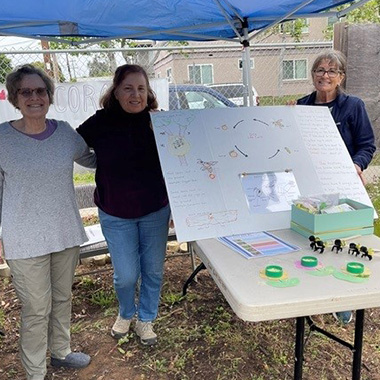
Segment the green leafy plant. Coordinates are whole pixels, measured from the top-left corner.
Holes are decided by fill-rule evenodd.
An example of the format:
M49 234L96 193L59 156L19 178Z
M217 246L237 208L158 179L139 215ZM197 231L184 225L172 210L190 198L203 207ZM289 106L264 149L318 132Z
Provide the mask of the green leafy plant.
M112 290L107 290L99 289L91 295L90 300L90 302L99 306L102 308L106 309L113 305L116 301L116 296L114 291Z
M80 332L81 330L82 332L83 327L83 323L84 322L80 321L76 323L72 323L70 327L70 330L71 334L75 334Z
M79 286L85 289L94 289L96 286L96 280L89 276L82 276L78 285Z
M169 306L172 306L176 304L182 300L183 298L182 293L175 293L170 292L162 294L161 299L162 303Z

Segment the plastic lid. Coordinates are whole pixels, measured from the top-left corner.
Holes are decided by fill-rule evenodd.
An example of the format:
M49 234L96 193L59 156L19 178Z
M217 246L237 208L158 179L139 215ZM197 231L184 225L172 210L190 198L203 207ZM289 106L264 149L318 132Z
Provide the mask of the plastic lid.
M283 273L283 270L281 266L275 265L270 265L266 267L265 271L265 275L268 277L274 278L278 278L282 277Z
M360 274L364 272L364 266L362 263L354 262L348 262L346 268L347 272L354 274Z
M318 259L316 257L312 256L305 256L301 258L301 265L305 267L314 267L318 265Z

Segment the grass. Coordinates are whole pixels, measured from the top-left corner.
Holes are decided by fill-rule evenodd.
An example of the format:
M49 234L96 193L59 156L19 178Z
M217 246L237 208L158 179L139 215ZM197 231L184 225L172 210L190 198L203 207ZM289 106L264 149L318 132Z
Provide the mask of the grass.
M86 226L91 226L100 222L99 217L96 215L86 215L88 216L83 216L82 219L83 224L86 228Z
M113 289L109 290L106 290L100 289L96 291L91 295L90 300L91 303L99 306L103 309L107 309L116 304L116 295Z
M286 105L288 101L296 100L303 97L305 95L303 94L297 94L295 95L272 96L260 96L260 106L269 106Z
M377 181L366 185L366 189L377 213L380 217L380 185L380 180ZM379 216L379 218L374 221L374 231L375 235L380 236L380 218Z
M73 180L74 178L74 185L79 185L90 184L95 183L95 173L93 172L86 172L82 173L74 173Z
M370 164L370 166L379 166L380 164L380 153L375 153L375 154Z

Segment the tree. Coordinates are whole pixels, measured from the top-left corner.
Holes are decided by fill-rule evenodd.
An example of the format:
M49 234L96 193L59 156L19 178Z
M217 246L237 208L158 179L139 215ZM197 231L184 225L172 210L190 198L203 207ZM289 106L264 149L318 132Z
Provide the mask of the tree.
M124 38L97 42L95 46L90 37L87 42L79 45L77 44L71 45L68 43L50 42L50 48L56 50L70 49L74 48L78 49L78 53L70 53L77 55L89 55L85 50L90 47L97 47L102 49L106 49L132 47L136 46L134 42ZM103 76L112 74L116 70L117 66L115 52L111 51L106 51L102 52L99 52L94 60L87 65L94 70L88 76L100 76L95 74L97 64L98 66L98 71L103 72ZM127 63L134 63L133 60L134 53L124 51L122 53L123 57ZM72 37L67 39L75 43L82 41L82 39L78 37ZM71 75L70 64L67 56L67 62L69 74ZM105 59L109 60L106 64ZM100 69L99 65L103 67ZM109 67L106 69L105 65Z
M112 75L115 71L118 65L116 58L116 53L109 49L114 49L137 48L144 47L144 42L136 41L124 38L102 41L95 41L91 38L87 39L85 43L77 44L82 39L77 37L72 37L67 39L74 44L67 43L49 42L50 48L54 50L73 49L77 49L77 53L69 53L77 55L89 55L86 49L91 47L105 50L96 53L96 57L90 62L87 65L90 71L88 76L105 76ZM149 76L154 76L154 63L160 54L159 50L155 52L144 50L140 50L136 49L135 51L127 50L121 50L121 54L125 62L129 64L138 64L144 66ZM171 45L176 45L184 46L188 45L188 41L171 41L166 43L162 46ZM69 58L66 55L67 68L71 82L72 80ZM147 44L152 47L153 42Z
M5 54L0 54L0 83L5 83L5 79L7 74L13 70L13 68L11 64L11 60L8 58L7 58Z
M294 20L285 22L279 25L280 31L282 33L290 35L294 40L296 42L301 42L302 40L302 35L304 28L308 28L308 24L307 19L301 18Z
M360 7L355 9L350 12L343 18L335 21L344 21L349 24L372 23L380 23L380 0L371 0ZM331 22L324 32L326 40L332 40L333 34L333 22ZM337 8L338 11L341 11L349 7L353 3L343 5Z
M372 0L360 7L355 9L347 14L345 20L349 23L380 23L380 0ZM342 9L346 9L348 5L342 7Z
M308 19L304 18L299 18L294 20L290 21L283 22L274 26L270 28L262 34L261 38L256 43L266 39L271 36L280 34L284 37L289 36L296 42L301 42L304 29L308 27Z
M43 62L37 61L34 62L30 64L46 72L45 66ZM58 81L62 83L63 82L65 82L65 78L59 65L58 66ZM51 74L49 73L48 73L49 75Z
M112 76L113 72L111 69L109 62L106 62L97 56L96 55L92 61L88 63L89 73L89 77L97 77Z

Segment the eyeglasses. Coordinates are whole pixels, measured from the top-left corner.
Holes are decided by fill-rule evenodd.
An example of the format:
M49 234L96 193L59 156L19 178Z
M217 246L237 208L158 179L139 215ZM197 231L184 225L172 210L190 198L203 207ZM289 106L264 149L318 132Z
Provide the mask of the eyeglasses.
M34 89L26 88L21 88L17 90L18 94L19 94L25 98L31 98L33 95L34 92L38 97L43 97L47 95L47 88L45 87L39 87Z
M334 78L338 76L341 72L341 71L334 69L324 70L326 69L321 68L314 70L314 72L317 77L323 77L326 72L329 78Z

